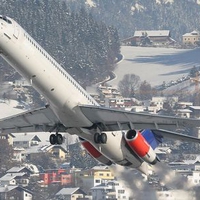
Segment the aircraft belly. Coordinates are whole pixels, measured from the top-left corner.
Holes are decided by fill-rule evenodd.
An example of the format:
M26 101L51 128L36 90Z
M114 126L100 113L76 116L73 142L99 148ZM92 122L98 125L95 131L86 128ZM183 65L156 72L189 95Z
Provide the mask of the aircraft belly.
M121 131L114 131L116 132L111 132L107 133L107 140L106 144L95 144L93 141L93 144L101 153L114 162L121 165L134 167L138 167L141 165L142 161L141 159L136 156L133 152L130 152L130 150L126 148L126 143L124 139L124 137Z

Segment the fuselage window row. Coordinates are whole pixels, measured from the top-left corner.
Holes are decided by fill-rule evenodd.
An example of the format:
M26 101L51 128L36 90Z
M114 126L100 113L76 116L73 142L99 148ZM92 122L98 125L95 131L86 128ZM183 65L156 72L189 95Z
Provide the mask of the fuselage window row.
M12 24L12 21L10 20L5 16L0 16L0 19L2 19L9 24Z
M62 74L74 85L77 89L78 90L93 104L94 104L93 102L85 92L76 84L75 83L60 67L61 66L56 65L58 64L54 62L56 61L54 61L45 53L41 47L38 47L34 41L28 37L29 36L24 33L24 35L28 40L28 41L32 43L36 48L37 49L48 59L55 68L61 72L61 74Z

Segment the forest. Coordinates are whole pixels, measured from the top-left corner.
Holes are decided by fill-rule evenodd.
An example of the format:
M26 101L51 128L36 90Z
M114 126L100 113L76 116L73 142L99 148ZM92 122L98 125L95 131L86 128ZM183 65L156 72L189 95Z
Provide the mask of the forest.
M193 30L200 30L200 26L199 22L200 16L200 6L197 0L151 0L125 0L121 1L109 0L81 0L77 1L71 0L17 0L19 1L11 0L7 1L1 0L0 14L12 17L22 25L36 40L42 46L83 86L91 85L105 78L115 67L115 63L120 51L120 40L129 37L133 36L135 30L170 30L172 38L178 41L182 40L182 35ZM4 62L0 67L0 81L8 74L8 77L14 79L13 74ZM6 74L3 78L1 74Z
M124 39L133 35L135 30L170 30L173 38L179 42L182 38L181 36L187 32L191 32L194 30L200 30L200 25L199 21L200 17L200 5L198 0L150 0L125 0L121 1L109 0L93 0L96 7L92 7L88 8L94 15L98 19L106 22L108 25L111 24L116 27L119 32L120 39ZM67 0L71 2L73 0Z
M114 68L117 57L120 52L120 43L117 30L112 26L108 26L102 22L94 20L93 16L83 7L78 10L74 11L68 8L67 4L63 1L45 0L36 1L36 0L26 0L22 1L3 1L1 4L1 13L15 19L38 43L42 46L84 87L91 84L104 79L108 74ZM3 63L0 69L1 74L8 74L7 64ZM11 78L14 79L13 75Z

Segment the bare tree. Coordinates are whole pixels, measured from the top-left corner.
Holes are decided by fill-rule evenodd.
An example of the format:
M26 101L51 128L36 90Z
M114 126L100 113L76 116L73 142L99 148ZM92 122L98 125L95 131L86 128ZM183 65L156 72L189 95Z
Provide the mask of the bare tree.
M119 90L121 93L123 97L134 97L135 93L135 91L139 88L140 82L140 77L134 74L127 74L125 75L124 75L123 79L119 82L118 86Z
M140 99L143 100L147 100L152 98L152 88L150 84L146 81L143 81L140 86L139 91Z

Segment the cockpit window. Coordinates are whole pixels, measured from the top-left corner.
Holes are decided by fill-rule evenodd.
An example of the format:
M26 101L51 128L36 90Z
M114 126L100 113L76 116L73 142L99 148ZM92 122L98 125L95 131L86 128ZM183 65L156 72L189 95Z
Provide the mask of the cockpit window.
M0 16L0 19L2 19L7 22L7 23L12 24L11 20L10 20L5 16Z

